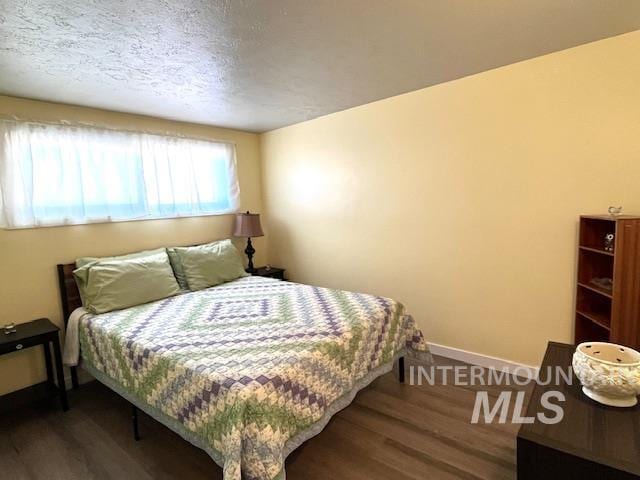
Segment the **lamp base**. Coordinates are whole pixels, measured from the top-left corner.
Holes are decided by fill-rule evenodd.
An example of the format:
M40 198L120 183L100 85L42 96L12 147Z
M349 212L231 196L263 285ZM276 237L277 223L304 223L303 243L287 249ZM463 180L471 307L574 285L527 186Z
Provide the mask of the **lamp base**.
M246 270L247 273L251 273L252 274L256 272L256 270L254 267L252 259L254 254L255 254L255 250L252 245L250 236L247 240L247 246L245 250L244 251L248 258L248 266Z

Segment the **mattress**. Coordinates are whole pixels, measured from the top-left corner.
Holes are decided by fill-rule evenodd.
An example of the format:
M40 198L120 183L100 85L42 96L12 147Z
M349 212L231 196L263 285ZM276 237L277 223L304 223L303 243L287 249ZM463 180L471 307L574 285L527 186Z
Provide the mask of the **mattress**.
M284 460L289 453L307 439L320 432L333 414L350 403L358 391L378 376L391 370L394 359L402 355L415 355L426 360L430 358L424 337L399 302L383 297L303 285L260 277L246 277L241 279L201 291L187 293L148 304L98 315L83 314L75 325L80 346L82 366L102 382L209 454L223 468L225 480L255 479L268 480L284 478Z

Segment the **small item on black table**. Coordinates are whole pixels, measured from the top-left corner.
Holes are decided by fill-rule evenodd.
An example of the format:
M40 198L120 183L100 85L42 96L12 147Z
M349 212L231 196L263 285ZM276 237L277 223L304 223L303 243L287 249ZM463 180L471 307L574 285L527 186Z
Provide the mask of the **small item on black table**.
M637 397L640 393L640 353L628 347L616 344L604 342L585 342L578 345L572 359L573 371L583 385L582 389L583 393L593 400L608 406L619 407L634 407L637 403Z
M15 323L11 323L9 324L5 324L3 327L3 328L5 335L8 335L17 332Z

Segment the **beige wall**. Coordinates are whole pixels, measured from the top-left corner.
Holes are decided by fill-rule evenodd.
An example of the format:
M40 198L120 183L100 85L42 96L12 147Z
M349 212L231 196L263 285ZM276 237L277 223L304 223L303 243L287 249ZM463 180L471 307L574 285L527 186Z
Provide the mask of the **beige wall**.
M287 268L293 280L390 296L405 303L432 342L530 364L538 364L548 340L569 341L572 337L577 216L582 213L603 213L609 205L623 205L627 213L640 211L640 31L406 94L267 133L262 136L263 182L265 205L270 221L270 261Z
M119 254L158 246L191 244L231 236L232 215L169 220L159 220L19 230L0 230L0 262L3 279L0 283L0 325L11 321L24 322L39 317L49 317L58 325L62 325L62 318L55 264L72 262L77 256ZM34 120L51 121L63 119L91 123L116 128L165 132L236 142L242 208L258 212L262 211L260 182L259 139L255 134L192 124L173 122L145 117L0 96L0 116L13 115ZM43 380L45 375L41 352L32 350L0 356L0 395ZM261 238L255 241L258 265L266 259L266 240Z

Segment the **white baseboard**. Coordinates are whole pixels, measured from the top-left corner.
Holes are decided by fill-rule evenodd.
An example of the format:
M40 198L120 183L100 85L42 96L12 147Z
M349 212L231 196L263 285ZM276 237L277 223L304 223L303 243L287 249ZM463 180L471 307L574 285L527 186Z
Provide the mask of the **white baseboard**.
M507 372L514 375L531 379L536 379L540 368L532 366L510 361L503 359L465 350L433 343L429 343L429 347L432 354L464 362L470 364L492 369Z

